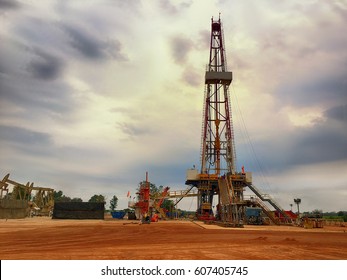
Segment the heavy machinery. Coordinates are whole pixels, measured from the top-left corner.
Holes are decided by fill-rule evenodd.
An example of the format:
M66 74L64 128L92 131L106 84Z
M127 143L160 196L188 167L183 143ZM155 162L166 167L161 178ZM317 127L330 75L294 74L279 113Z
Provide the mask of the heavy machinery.
M245 207L245 222L250 225L262 225L263 223L263 219L262 214L263 212L261 207Z
M245 208L248 203L244 196L244 191L246 187L253 191L259 198L261 202L264 201L268 202L277 210L290 220L283 209L268 195L263 195L252 183L252 176L251 172L245 172L243 166L241 172L236 171L236 156L229 90L233 77L232 72L227 69L224 39L222 25L220 16L218 20L211 19L211 27L209 61L205 74L205 86L200 159L200 170L194 169L188 169L185 184L189 186L187 190L195 187L198 190L196 215L199 220L212 221L216 220L229 226L243 226L245 219ZM265 213L273 218L273 214L269 212ZM214 201L214 196L218 196L218 201Z
M27 211L29 216L39 215L42 216L51 216L54 205L54 198L53 194L55 189L43 187L35 187L34 184L29 182L25 185L17 182L9 178L11 174L7 174L0 183L1 191L0 198L5 199L25 201L27 202Z
M135 209L136 218L142 221L142 223L150 223L150 221L157 222L159 218L158 214L160 214L161 218L165 219L166 215L165 211L161 207L165 198L167 197L169 191L169 187L165 187L162 192L155 194L151 193L150 183L148 180L148 172L146 172L146 181L141 182L137 194L137 200L134 204L130 203L129 207Z
M138 201L134 205L136 217L141 220L150 222L149 221L150 209L150 183L148 180L148 172L146 172L146 181L140 183L139 189L137 193L138 197Z
M227 70L223 31L220 17L217 21L211 18L211 28L209 62L205 74L205 90L203 114L202 128L201 155L200 161L201 167L200 171L193 169L187 170L186 184L198 188L198 193L197 218L201 220L220 220L227 223L233 223L235 226L242 225L244 216L243 205L243 192L246 185L246 180L252 177L245 174L239 174L236 170L236 160L234 136L231 118L231 111L229 93L229 87L232 81L232 72ZM214 195L218 195L216 214L213 211Z
M158 222L159 218L158 214L160 214L160 215L162 219L166 219L166 213L162 207L161 207L164 201L164 200L167 196L170 188L169 187L165 187L162 192L157 195L157 196L153 198L153 211L154 209L156 213L154 213L151 219L151 221L156 222Z

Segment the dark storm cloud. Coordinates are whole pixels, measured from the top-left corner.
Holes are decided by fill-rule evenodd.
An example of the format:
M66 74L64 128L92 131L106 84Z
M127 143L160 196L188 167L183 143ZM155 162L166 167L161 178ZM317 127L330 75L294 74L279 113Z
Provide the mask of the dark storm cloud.
M331 108L325 111L324 114L326 117L330 118L343 122L346 126L347 129L347 104L343 105L339 105Z
M39 49L35 49L33 52L35 56L32 60L28 65L27 70L30 73L36 78L46 80L50 80L55 79L61 75L62 69L63 64L61 60L60 60L56 57Z
M300 107L321 104L328 101L332 101L336 103L347 103L347 66L342 70L337 68L326 75L322 75L323 73L313 76L308 79L302 81L298 80L289 84L282 83L277 90L277 96L279 104L285 105L290 104Z
M27 38L21 42L8 36L0 49L0 109L0 114L2 118L7 119L8 117L23 118L28 121L30 120L37 121L44 118L58 118L62 120L69 117L69 113L73 111L77 101L74 97L71 87L63 80L66 63L70 60L59 51L64 50L63 45L59 45L49 46L51 36L46 44L41 44L41 36L38 41L31 41Z
M14 126L10 126L0 125L0 139L3 141L22 144L30 146L32 145L45 146L51 144L51 138L49 134L34 131L19 127Z
M0 9L16 9L20 7L20 5L17 1L13 0L0 0Z
M86 57L92 59L100 59L104 57L101 46L101 42L100 42L95 38L91 35L86 32L76 28L69 26L65 25L64 30L66 31L70 38L70 42L71 46L77 50Z
M289 163L296 164L306 164L326 162L331 162L339 160L347 160L347 147L346 143L347 135L347 126L343 124L340 128L330 127L328 123L315 125L311 128L301 129L297 132L298 136L294 138L295 144L291 150L293 152L288 155Z
M72 110L75 103L71 95L71 89L63 83L59 81L50 81L35 79L36 80L31 80L24 76L17 74L18 75L13 75L9 78L4 78L0 76L0 85L1 93L0 91L1 102L12 104L17 108L21 108L22 110L16 114L29 114L26 118L31 118L41 115L41 117L51 117L51 112L63 116ZM1 107L0 115L10 115L14 114L6 107Z
M51 148L52 144L52 140L50 135L46 133L39 132L15 126L10 126L0 125L0 139L1 149L4 149L4 147L11 148L11 147L18 151L21 156L23 152L27 155L33 155L36 157L42 155L52 155L52 150ZM14 155L18 157L18 154Z
M5 74L5 69L4 64L3 66L1 59L0 61L0 75L3 74ZM1 83L1 78L0 77L0 81ZM0 85L0 90L1 88L1 84Z
M81 54L88 59L97 60L105 59L108 56L119 61L127 60L127 58L122 52L122 47L121 43L117 40L104 41L100 40L89 32L84 29L80 27L64 25L62 27L64 31L68 34L69 38L69 44Z
M2 106L1 106L4 101L10 101L10 103L12 99L16 94L16 92L14 88L14 85L12 85L10 80L6 78L6 76L7 74L3 75L0 75L0 97L2 102L0 104L0 108L2 108ZM1 109L0 112L1 114Z
M253 143L254 148L257 152L257 157L267 164L269 170L278 170L282 171L293 167L297 165L307 165L321 163L333 162L341 160L347 160L347 121L335 123L329 118L324 121L318 122L310 127L302 127L293 129L290 134L279 131L271 141L257 141ZM238 156L241 155L241 162L247 162L250 158L246 159L246 151L250 149L243 143L238 145ZM326 115L334 115L336 111L340 111L340 109L332 109L327 111Z
M26 120L34 120L38 121L41 118L51 118L52 114L59 118L64 117L72 110L76 103L73 96L70 86L62 79L65 68L65 61L59 52L54 48L37 47L36 42L29 41L24 43L15 39L9 37L5 37L6 39L0 47L0 112L1 118L7 119L7 117L22 117Z
M189 39L182 36L176 36L172 38L170 42L172 54L174 61L178 64L186 64L187 62L188 57L189 53L194 46L193 42Z

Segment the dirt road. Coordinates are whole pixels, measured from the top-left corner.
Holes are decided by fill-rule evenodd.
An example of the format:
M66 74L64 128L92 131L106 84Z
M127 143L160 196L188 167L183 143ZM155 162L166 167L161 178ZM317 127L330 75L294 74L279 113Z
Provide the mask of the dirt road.
M8 259L17 260L22 259L31 260L66 260L70 259L81 260L123 259L127 260L136 259L142 259L149 260L153 259L188 260L207 259L288 260L301 260L308 259L315 260L338 259L347 260L347 227L326 227L322 229L307 229L283 226L247 226L243 229L227 228L204 224L200 222L182 221L164 221L143 225L126 220L107 219L103 220L54 220L43 217L38 217L20 220L0 220L0 258L4 260Z

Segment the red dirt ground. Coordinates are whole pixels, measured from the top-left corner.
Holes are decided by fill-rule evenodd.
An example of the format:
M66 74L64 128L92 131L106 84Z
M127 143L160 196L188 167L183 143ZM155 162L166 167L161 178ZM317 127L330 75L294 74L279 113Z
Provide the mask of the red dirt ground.
M0 220L0 259L5 260L42 260L46 259L53 260L100 260L107 259L142 260L160 259L179 260L217 259L258 260L347 260L347 227L327 227L320 229L308 229L286 226L245 226L245 228L224 228L213 225L206 225L200 222L182 221L161 221L147 225L140 225L134 221L109 219L101 220L55 220L45 217L37 217L17 220Z

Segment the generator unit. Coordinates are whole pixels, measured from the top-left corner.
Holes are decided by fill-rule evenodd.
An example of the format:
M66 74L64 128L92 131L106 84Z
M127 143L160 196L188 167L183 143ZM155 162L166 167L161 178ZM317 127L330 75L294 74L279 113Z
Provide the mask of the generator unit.
M253 225L261 225L263 224L262 209L263 208L257 207L245 207L245 214L246 224Z

